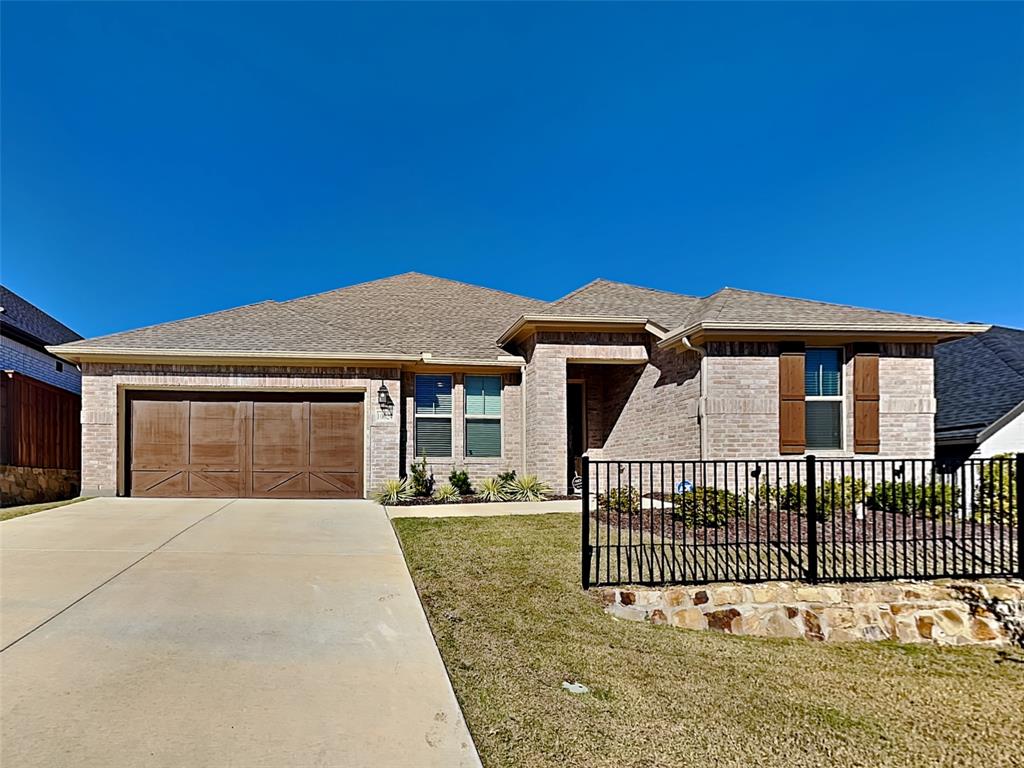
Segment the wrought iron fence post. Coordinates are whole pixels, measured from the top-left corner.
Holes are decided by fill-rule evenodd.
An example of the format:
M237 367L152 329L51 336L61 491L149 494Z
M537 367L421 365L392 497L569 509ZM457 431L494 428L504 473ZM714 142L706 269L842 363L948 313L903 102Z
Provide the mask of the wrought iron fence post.
M581 547L581 577L583 590L589 589L590 585L591 557L591 549L589 541L590 535L590 458L584 455L581 460L582 502Z
M806 505L808 540L808 569L807 578L809 582L814 583L818 581L818 550L817 507L816 487L817 483L816 472L816 458L813 454L806 457L806 470L807 474L806 489Z
M1017 574L1018 578L1024 579L1024 453L1017 453L1015 461L1015 489L1017 537Z

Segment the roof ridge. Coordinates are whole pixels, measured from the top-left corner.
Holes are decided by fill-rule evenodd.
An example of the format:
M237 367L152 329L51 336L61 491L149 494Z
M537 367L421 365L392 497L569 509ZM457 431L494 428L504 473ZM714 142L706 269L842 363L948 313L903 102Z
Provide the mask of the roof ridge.
M716 293L727 291L782 299L830 307L840 307L850 309L875 312L880 312L909 318L930 320L944 322L956 322L947 319L924 315L914 315L908 313L836 302L825 301L818 299L809 299L768 292L725 286Z
M293 298L279 303L290 303L325 296L368 285L412 276L426 278L487 291L519 299L523 299L548 304L543 300L490 287L436 275L432 275L414 270L410 270L405 272L362 281L349 285L341 286L325 291Z
M1007 359L1003 353L1002 344L996 342L995 336L991 336L986 332L975 337L1002 365L1009 369L1019 377L1024 379L1024 369L1018 367L1015 360ZM1023 334L1024 336L1024 332L1016 331ZM1006 329L1009 330L1017 330L1015 329Z
M646 291L652 293L663 294L677 298L700 299L699 296L634 284L616 280L611 280L599 277L591 281L560 298L550 303L553 304L558 304L568 299L581 293L588 288L599 283L628 287L633 289Z

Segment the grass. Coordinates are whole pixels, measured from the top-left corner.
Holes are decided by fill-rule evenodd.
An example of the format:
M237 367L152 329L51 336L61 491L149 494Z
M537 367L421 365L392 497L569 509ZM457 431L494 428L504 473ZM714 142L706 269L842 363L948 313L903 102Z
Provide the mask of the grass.
M1020 734L1024 729L1024 665L991 650L898 645L891 643L826 644L738 637L613 620L593 597L579 590L579 516L567 514L508 518L398 519L394 523L453 684L485 766L489 768L580 765L605 767L710 765L721 766L1020 766ZM576 696L561 689L563 681L581 681L591 693Z
M4 521L15 518L43 511L76 503L82 501L86 500L90 497L80 497L72 499L36 504L21 505L13 507L9 507L0 509L0 521Z

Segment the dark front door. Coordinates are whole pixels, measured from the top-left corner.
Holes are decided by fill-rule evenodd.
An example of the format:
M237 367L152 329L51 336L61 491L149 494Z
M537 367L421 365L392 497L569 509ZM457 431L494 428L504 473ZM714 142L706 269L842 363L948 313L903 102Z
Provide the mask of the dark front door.
M584 384L577 382L569 382L567 386L567 492L572 492L572 481L576 474L578 460L586 450L585 439L584 394Z

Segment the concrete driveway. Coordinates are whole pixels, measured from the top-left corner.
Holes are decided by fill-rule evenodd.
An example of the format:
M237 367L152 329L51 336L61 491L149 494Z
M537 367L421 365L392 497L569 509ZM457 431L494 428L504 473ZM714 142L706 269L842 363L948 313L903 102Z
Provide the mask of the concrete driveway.
M97 499L0 523L0 763L6 768L74 766L300 767L305 766L479 766L479 762L384 509L370 502L246 500Z

